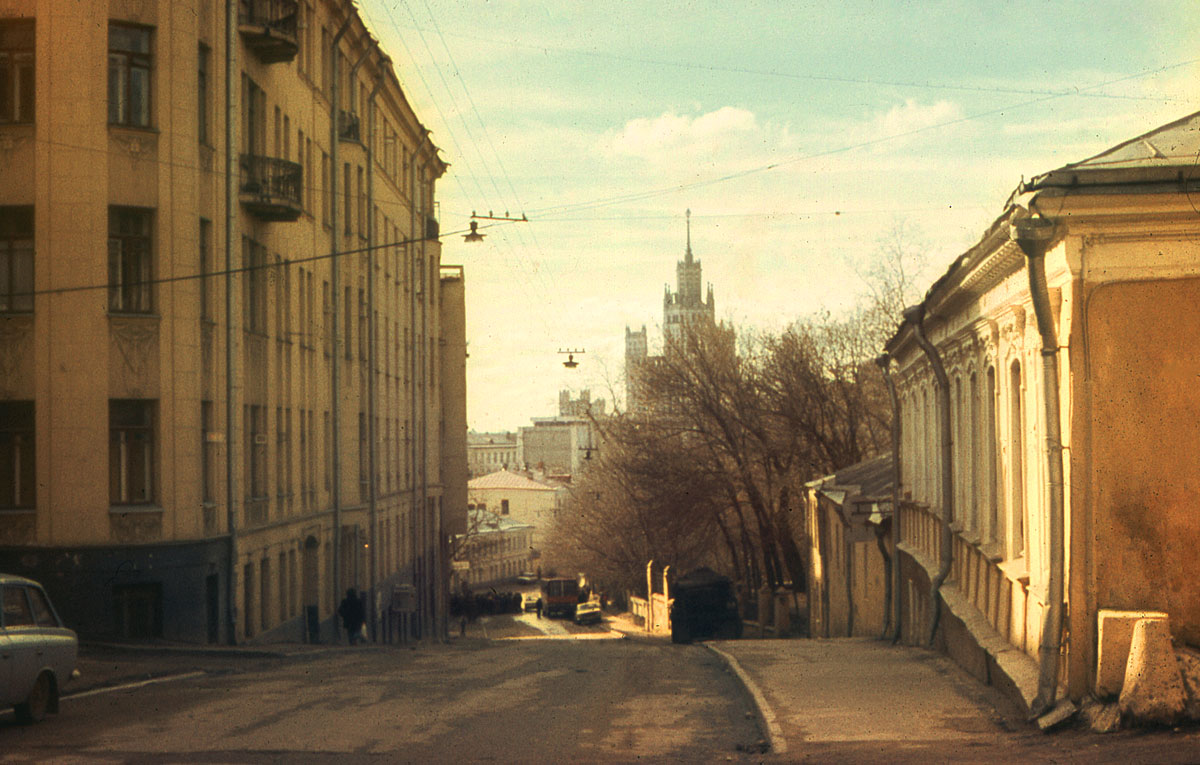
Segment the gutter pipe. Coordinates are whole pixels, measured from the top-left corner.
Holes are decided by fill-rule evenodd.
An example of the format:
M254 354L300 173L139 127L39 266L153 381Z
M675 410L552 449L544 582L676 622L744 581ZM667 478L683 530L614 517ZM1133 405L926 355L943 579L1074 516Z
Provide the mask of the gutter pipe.
M238 180L235 148L237 112L234 70L236 63L238 0L227 0L225 17L225 186L224 193L225 215L224 227L225 247L225 454L225 485L228 543L228 568L226 580L227 642L231 645L237 645L237 614L238 532L234 462L234 444L233 431L235 408L233 394L235 386L233 340L233 280L233 250L237 227L237 211L235 207Z
M952 434L950 416L950 398L948 377L939 354L924 332L925 305L921 304L904 310L904 320L913 327L916 341L931 363L936 380L939 417L939 428L941 459L941 495L942 512L940 556L939 570L930 584L931 615L927 645L933 645L940 616L940 589L949 575L953 560L953 538L951 527L954 518L953 497L953 487Z
M332 570L331 579L333 603L339 603L341 596L342 567L341 552L341 464L339 444L340 440L340 365L338 344L340 335L340 239L337 192L338 164L338 148L340 139L339 88L340 41L351 25L351 17L347 17L336 33L330 45L331 67L330 100L330 188L331 256L330 260L331 276L332 335L331 346L331 450L333 530ZM338 629L335 621L335 636Z
M900 507L901 473L901 442L902 436L900 406L895 384L890 373L891 356L885 352L876 359L876 363L880 368L888 391L892 412L891 444L893 460L892 491L892 522L890 552L891 560L887 609L891 613L884 615L891 619L890 626L884 637L894 644L899 640L901 632L900 625L901 612L900 601L900 583L898 545L901 530Z
M1055 234L1054 221L1039 215L1013 220L1010 224L1010 235L1027 257L1027 269L1033 306L1041 341L1044 412L1046 427L1046 455L1049 485L1049 569L1047 583L1047 607L1044 612L1039 652L1038 693L1031 707L1031 714L1038 716L1052 708L1056 700L1062 631L1065 559L1064 548L1064 480L1059 399L1058 360L1058 341L1050 306L1045 270L1045 253Z
M377 393L376 366L377 329L375 318L375 248L376 240L374 202L374 152L375 99L384 80L383 69L387 59L381 58L374 86L369 95L367 106L368 113L366 131L367 192L367 273L368 371L367 377L368 479L368 581L370 609L370 628L372 637L377 639L378 615L376 590L378 561L377 544L377 450L378 436L376 422Z

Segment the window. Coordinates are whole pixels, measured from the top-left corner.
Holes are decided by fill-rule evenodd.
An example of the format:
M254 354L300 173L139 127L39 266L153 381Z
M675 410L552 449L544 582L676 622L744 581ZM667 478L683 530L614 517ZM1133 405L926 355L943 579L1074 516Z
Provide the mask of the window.
M34 401L0 401L0 508L34 508L36 504L35 432Z
M1010 558L1018 558L1024 555L1025 548L1024 497L1024 440L1025 418L1022 401L1022 379L1020 362L1014 361L1010 369L1010 473L1011 477L1009 527L1011 531L1011 542Z
M501 499L501 515L509 515L509 499Z
M33 310L34 268L34 254L33 243L34 223L32 206L0 206L0 312L28 312Z
M267 332L266 267L266 250L262 245L247 237L243 237L243 255L246 272L244 283L245 287L243 299L243 320L246 331L262 334Z
M152 212L136 208L109 207L109 310L114 312L133 313L149 313L152 307L151 230Z
M3 625L7 628L30 626L35 626L33 613L25 594L26 588L19 586L5 586L3 590Z
M108 87L110 124L140 127L150 127L151 28L109 23L109 70Z
M199 245L200 271L201 277L199 286L200 300L200 318L205 321L214 321L215 317L212 302L211 276L213 272L212 251L212 221L202 218L199 221Z
M206 145L210 144L209 127L209 78L211 51L209 47L201 43L198 52L198 70L197 93L198 98L197 123L199 142Z
M114 505L147 504L153 501L154 425L154 402L147 400L111 400L109 405L110 433L110 502Z
M34 20L13 20L0 23L0 123L28 123L34 121Z
M206 505L216 505L216 493L215 470L217 462L214 404L211 400L202 400L201 405L201 433L202 441L201 445L202 475L202 502Z

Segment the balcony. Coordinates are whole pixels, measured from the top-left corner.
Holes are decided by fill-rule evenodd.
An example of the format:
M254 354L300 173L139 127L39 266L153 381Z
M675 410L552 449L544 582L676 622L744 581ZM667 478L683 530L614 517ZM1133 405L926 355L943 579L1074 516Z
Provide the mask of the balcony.
M253 215L264 221L296 221L301 213L302 168L299 164L277 158L243 154L241 158L241 182L239 192L241 204Z
M265 64L292 61L300 48L297 31L298 0L239 0L239 31L245 44Z
M348 141L361 142L360 118L357 114L343 110L339 110L339 138L344 141Z

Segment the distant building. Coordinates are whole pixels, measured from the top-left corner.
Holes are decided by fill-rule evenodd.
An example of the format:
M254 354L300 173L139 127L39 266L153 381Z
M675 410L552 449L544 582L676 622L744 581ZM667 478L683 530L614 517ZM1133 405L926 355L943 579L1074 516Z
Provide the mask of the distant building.
M503 469L516 468L520 465L517 434L513 432L481 433L469 431L467 435L468 469L471 478L476 477Z
M708 284L706 296L701 296L702 274L701 261L693 257L690 236L690 210L686 210L686 242L684 259L677 262L677 288L673 293L669 286L665 287L663 306L664 353L669 353L672 346L684 337L688 327L715 325L715 302L712 285ZM639 389L639 370L656 363L662 357L650 356L647 330L644 324L640 330L631 330L627 325L625 336L625 374L627 407L631 412L645 407L645 396Z
M512 471L503 470L468 481L468 503L478 509L486 509L505 519L533 526L532 543L536 558L542 549L545 537L567 493L566 486L555 484Z
M600 437L595 421L607 415L605 399L592 400L588 390L583 390L576 400L565 389L559 395L559 415L552 417L532 418L533 425L519 428L519 445L520 465L531 471L568 480L582 471L600 445Z
M514 578L522 572L534 570L533 526L504 516L480 506L470 505L468 509L467 533L455 537L455 558L459 581L471 586L491 584Z

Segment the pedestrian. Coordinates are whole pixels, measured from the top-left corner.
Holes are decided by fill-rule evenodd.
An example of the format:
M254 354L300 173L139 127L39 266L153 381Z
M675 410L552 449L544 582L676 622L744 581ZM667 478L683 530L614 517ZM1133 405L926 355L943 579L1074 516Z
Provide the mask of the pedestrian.
M467 626L468 618L465 612L460 616L460 637L465 637L466 630Z
M536 614L538 619L542 619L543 605L543 601L541 597L539 597L536 602Z
M365 607L353 588L348 588L345 597L340 603L337 614L342 618L343 627L347 630L350 645L356 645L365 622Z

